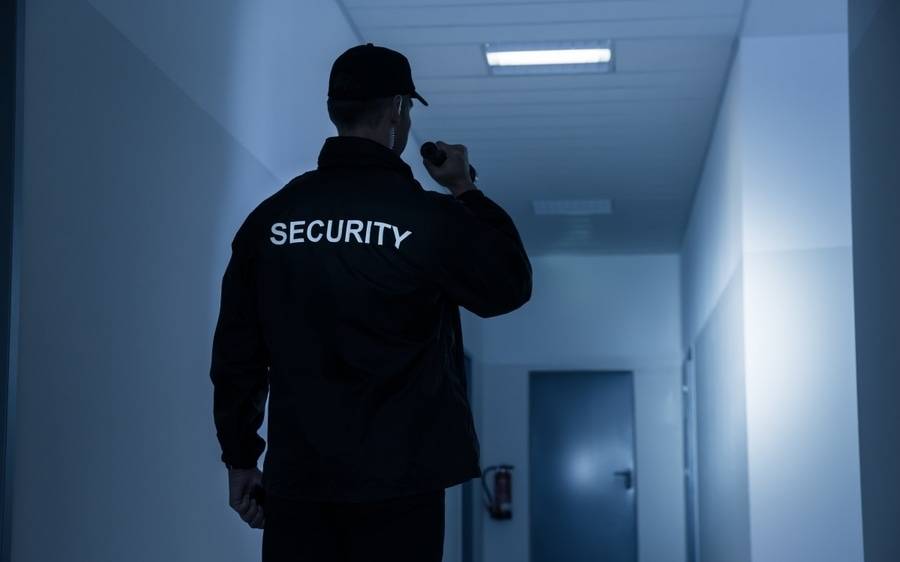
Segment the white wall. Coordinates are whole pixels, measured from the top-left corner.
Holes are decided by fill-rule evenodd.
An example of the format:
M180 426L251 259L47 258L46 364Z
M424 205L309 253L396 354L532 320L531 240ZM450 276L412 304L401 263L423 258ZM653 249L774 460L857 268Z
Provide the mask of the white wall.
M706 434L711 445L724 426L735 432L728 455L715 451L700 454L701 556L706 559L753 560L768 562L777 560L854 562L862 559L851 261L847 33L813 34L742 37L685 242L686 337L701 358L713 331L718 352L739 346L726 357L697 363L700 447ZM729 494L705 494L724 485ZM728 381L728 394L713 379ZM721 536L736 537L724 545Z
M312 167L325 136L336 134L324 108L328 71L335 56L358 41L335 3L272 2L252 12L244 2L131 2L35 0L26 3L25 94L20 337L12 518L12 559L20 562L59 560L94 562L259 559L261 532L247 527L227 505L227 482L213 428L209 356L221 281L234 233L249 210L296 174ZM448 562L458 559L458 543L448 542ZM420 180L425 173L412 159Z
M507 462L517 466L513 480L514 516L510 522L483 518L483 547L485 562L526 561L529 555L528 452L528 374L530 370L551 369L633 370L635 374L639 556L642 562L680 562L685 558L682 449L679 260L677 256L557 256L533 257L534 291L532 300L516 312L482 322L482 396L478 430L481 439L483 466Z
M847 33L821 35L749 38L742 40L740 55L745 101L741 110L744 126L743 175L748 446L753 552L757 560L783 559L851 562L862 560L855 361L854 355Z
M716 307L722 294L731 283L742 259L741 132L742 123L739 117L741 73L732 67L701 179L694 199L691 219L687 227L682 250L683 333L685 344L689 345L708 322Z
M750 538L743 322L742 221L742 122L740 118L742 76L736 63L730 74L706 163L695 198L692 216L686 232L682 258L685 345L693 349L697 430L697 452L699 535L699 553L702 560L750 561Z

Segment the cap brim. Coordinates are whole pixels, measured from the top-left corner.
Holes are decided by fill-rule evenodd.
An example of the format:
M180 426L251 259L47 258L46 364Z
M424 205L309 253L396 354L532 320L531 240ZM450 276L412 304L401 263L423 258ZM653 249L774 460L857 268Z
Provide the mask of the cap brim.
M411 97L415 98L421 101L423 105L427 106L429 105L427 101L420 95L416 92L414 91L411 95Z

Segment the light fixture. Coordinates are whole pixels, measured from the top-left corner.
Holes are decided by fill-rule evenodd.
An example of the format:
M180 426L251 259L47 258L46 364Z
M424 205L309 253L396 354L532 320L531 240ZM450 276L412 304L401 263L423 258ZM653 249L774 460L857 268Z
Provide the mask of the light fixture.
M485 58L491 73L496 75L509 74L592 73L612 71L614 66L614 54L611 40L576 41L532 43L484 43Z
M533 206L534 214L540 216L577 216L608 215L612 213L612 201L608 199L592 199L588 200L533 200Z

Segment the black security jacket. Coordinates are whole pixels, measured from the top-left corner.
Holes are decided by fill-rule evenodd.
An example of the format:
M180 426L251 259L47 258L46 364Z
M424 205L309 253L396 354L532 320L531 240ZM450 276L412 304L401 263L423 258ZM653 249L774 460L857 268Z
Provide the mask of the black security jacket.
M267 442L258 433L269 397L268 448L262 468L265 491L292 498L340 501L369 501L445 488L480 475L479 447L466 390L459 305L484 318L511 312L531 299L532 268L515 226L507 213L477 189L456 197L423 189L403 160L382 144L360 137L328 137L318 157L318 168L295 178L250 213L231 242L232 254L223 277L220 311L214 337L210 375L214 386L214 420L224 462L236 467L254 467Z

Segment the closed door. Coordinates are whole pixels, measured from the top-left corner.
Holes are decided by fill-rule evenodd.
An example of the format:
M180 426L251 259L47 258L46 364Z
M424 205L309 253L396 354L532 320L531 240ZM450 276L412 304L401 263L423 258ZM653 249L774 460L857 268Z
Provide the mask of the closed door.
M627 372L577 371L550 372L531 372L530 381L530 463L529 470L531 562L637 562L636 487L634 452L634 408L633 375Z

